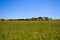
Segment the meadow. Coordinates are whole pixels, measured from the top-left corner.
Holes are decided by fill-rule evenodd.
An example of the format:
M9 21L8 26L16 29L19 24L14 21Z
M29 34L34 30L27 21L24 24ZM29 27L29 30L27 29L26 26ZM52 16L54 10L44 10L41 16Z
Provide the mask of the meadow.
M0 21L0 40L60 40L60 21Z

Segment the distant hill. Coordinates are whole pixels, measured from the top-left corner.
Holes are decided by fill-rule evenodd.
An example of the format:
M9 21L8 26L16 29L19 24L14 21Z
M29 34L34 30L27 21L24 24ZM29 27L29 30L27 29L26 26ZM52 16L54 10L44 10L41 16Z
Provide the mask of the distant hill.
M51 19L54 21L60 21L60 19Z

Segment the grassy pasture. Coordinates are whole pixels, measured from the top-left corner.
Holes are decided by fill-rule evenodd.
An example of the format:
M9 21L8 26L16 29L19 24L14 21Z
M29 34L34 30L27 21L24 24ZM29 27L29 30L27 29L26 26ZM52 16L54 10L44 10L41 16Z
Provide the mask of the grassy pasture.
M0 21L0 40L60 40L60 21Z

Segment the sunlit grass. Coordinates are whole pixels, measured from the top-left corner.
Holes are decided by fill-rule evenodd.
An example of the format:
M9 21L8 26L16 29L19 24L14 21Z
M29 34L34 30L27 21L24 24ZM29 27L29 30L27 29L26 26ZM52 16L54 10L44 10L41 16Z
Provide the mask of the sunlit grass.
M60 21L0 21L0 40L60 40Z

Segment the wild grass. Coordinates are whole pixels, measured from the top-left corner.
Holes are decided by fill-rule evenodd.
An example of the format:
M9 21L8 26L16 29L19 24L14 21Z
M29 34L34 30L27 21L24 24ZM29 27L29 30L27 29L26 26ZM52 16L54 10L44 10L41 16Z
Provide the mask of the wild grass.
M60 21L0 21L0 40L60 40Z

